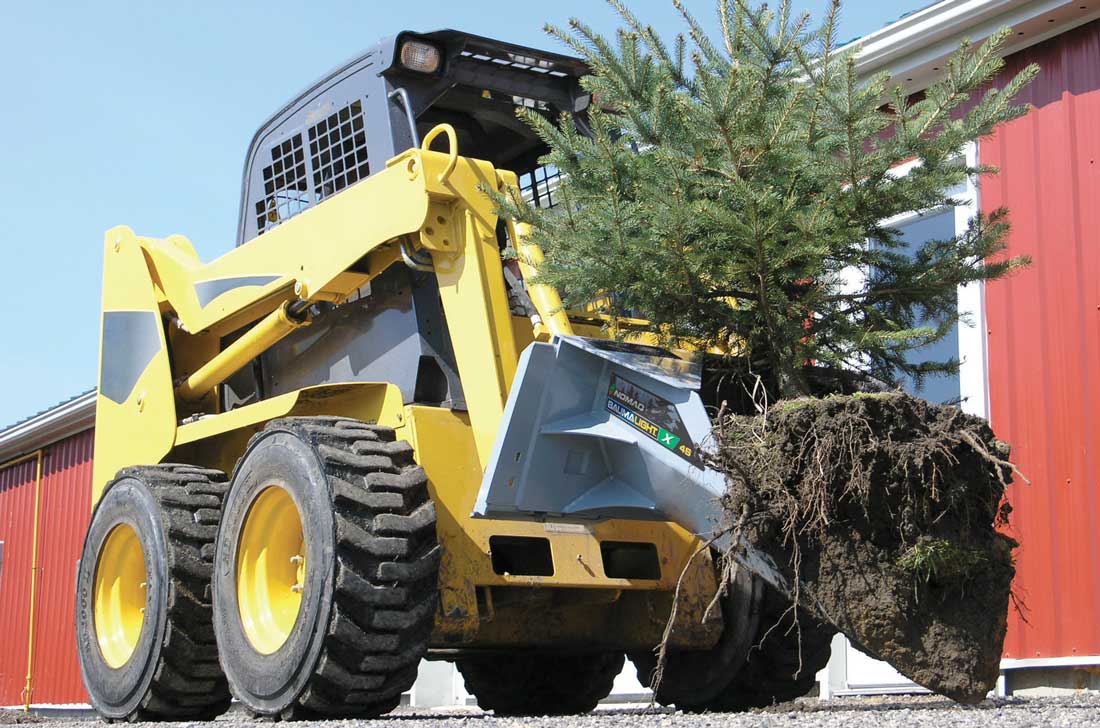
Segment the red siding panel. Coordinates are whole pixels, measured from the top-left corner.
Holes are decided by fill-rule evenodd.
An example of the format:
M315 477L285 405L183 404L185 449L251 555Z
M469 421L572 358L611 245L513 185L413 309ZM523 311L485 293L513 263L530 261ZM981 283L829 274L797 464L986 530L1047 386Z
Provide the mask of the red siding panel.
M0 631L3 646L0 650L0 705L21 705L26 672L30 583L31 579L34 489L36 462L32 460L0 470L0 541L4 542L2 562L0 566Z
M44 448L42 479L39 488L38 551L32 679L30 701L37 704L82 703L87 701L77 664L74 622L75 571L90 515L92 449L93 437L91 429ZM26 681L34 519L36 460L32 459L0 470L0 541L4 542L3 560L0 569L0 705L21 705Z
M76 568L90 516L92 471L93 431L89 430L47 448L40 504L38 595L34 649L32 702L54 704L87 702L77 662L74 620Z
M1000 175L982 180L982 209L987 212L1006 205L1011 211L1010 253L1031 255L1033 266L987 288L986 300L989 335L989 372L991 422L998 435L1013 444L1013 458L1033 484L1014 484L1008 497L1014 508L1012 534L1019 540L1017 590L1027 608L1026 622L1013 611L1004 656L1011 658L1043 658L1100 655L1100 572L1095 555L1100 553L1100 123L1100 23L1093 22L1009 57L1005 77L1034 61L1043 69L1022 97L1035 107L1028 115L1002 127L980 146L981 162L1001 168Z

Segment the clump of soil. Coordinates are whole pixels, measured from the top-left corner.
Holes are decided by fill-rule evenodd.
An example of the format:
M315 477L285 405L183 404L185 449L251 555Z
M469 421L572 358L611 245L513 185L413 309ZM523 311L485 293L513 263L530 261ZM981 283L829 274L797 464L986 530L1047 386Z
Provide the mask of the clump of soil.
M1012 550L1017 544L994 528L1006 522L1009 509L1002 497L1015 469L1007 462L1008 446L997 440L984 420L963 414L957 407L934 405L898 392L784 401L758 417L723 417L715 429L720 444L717 466L729 473L730 487L723 505L743 539L769 554L794 587L793 600L835 626L861 650L887 662L918 684L963 703L979 703L994 685L998 675L1014 568Z

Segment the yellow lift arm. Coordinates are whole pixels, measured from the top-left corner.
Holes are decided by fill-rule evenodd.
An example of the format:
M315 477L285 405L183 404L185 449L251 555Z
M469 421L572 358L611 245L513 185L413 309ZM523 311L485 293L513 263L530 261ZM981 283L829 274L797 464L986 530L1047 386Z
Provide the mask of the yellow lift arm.
M462 324L452 343L466 396L479 459L483 467L491 450L519 354L511 323L496 236L497 215L482 186L498 189L517 184L513 173L496 171L490 163L458 156L453 130L443 124L425 138L422 149L410 150L390 160L382 170L349 189L209 263L201 263L189 241L179 235L162 240L137 236L127 227L114 228L106 234L100 391L97 403L97 424L115 436L97 441L94 482L95 497L118 469L132 463L160 462L175 445L182 419L220 417L215 386L296 328L308 323L308 306L316 302L340 303L411 250L430 254L447 320ZM532 286L532 297L549 332L570 333L557 293L545 286ZM520 243L525 275L530 273L543 255L535 246ZM447 134L452 146L447 154L426 149L438 134ZM221 337L244 331L224 350Z

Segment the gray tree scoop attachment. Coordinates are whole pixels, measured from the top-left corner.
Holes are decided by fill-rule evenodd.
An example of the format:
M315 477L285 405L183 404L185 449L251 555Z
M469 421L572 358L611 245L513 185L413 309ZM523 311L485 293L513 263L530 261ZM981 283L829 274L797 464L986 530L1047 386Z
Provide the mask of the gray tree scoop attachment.
M711 422L696 390L700 387L700 365L660 348L562 335L547 343L533 343L521 356L500 429L480 489L474 511L474 517L541 521L619 519L670 520L708 540L715 537L714 546L724 551L733 546L731 533L718 533L723 514L719 500L727 490L726 475L705 466L704 456L712 446ZM740 562L785 593L790 590L771 558L745 544L734 550Z

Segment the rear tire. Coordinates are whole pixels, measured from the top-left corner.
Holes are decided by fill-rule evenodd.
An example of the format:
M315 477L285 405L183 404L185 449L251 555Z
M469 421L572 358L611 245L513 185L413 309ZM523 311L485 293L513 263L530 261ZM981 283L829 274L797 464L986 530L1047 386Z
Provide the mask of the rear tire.
M464 679L467 690L476 697L479 707L500 716L572 715L589 712L611 692L614 679L622 670L625 660L623 653L600 653L571 655L518 653L513 655L490 655L457 659L456 664Z
M339 417L296 417L272 421L251 440L234 474L217 543L217 571L214 581L215 627L226 673L234 695L255 715L281 719L316 717L373 717L391 711L415 680L419 662L426 652L436 610L440 553L435 530L435 513L424 471L414 463L410 445L395 441L394 430ZM302 568L294 578L301 605L284 622L282 641L257 642L255 627L245 627L267 617L254 611L242 554L250 547L245 535L254 505L272 488L282 489L291 498L299 516Z
M78 570L76 616L77 647L82 676L92 705L104 719L137 721L210 719L226 711L231 697L219 663L213 630L210 591L214 543L227 484L223 472L181 465L124 468L106 488L93 513Z

